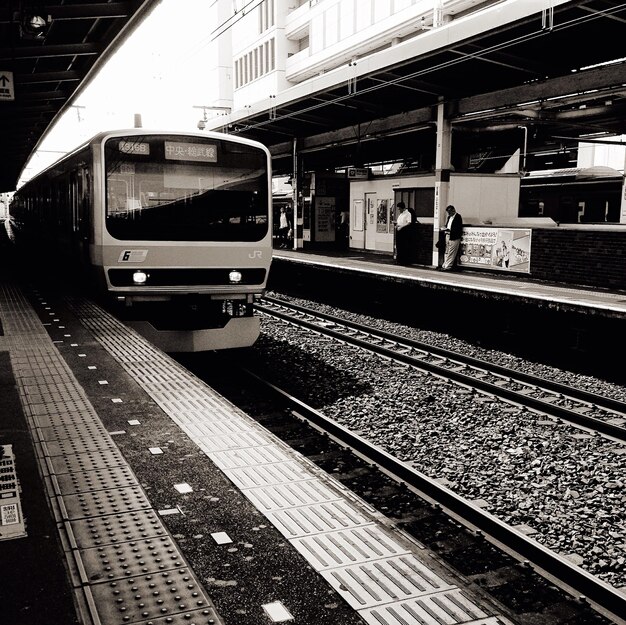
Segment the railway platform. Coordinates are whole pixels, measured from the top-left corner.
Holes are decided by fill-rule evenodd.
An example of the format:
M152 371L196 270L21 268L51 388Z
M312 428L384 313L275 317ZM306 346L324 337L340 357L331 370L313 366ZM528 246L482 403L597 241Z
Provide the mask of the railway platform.
M388 255L352 251L329 252L280 249L275 251L268 284L268 290L303 298L317 300L365 314L374 315L404 324L444 333L484 346L512 352L527 358L624 383L624 370L609 354L619 354L626 350L624 323L626 316L626 291L613 291L538 281L523 277L466 269L449 272L438 271L432 267L418 265L400 266Z
M330 268L338 272L376 276L385 280L409 283L429 289L451 293L470 294L488 299L529 304L539 308L550 308L564 311L618 318L626 318L626 291L617 292L601 289L535 281L524 276L472 270L464 268L449 272L438 271L434 268L417 265L397 265L391 255L351 250L334 251L289 250L280 249L274 252L274 261Z
M0 347L2 383L0 441L15 470L19 503L3 510L3 530L16 520L23 521L24 534L0 540L0 559L4 573L1 595L3 621L24 625L175 623L258 625L279 622L329 624L446 622L450 624L503 625L512 622L478 589L458 579L429 552L404 535L362 501L250 419L179 364L90 301L78 297L25 290L4 279L0 283Z

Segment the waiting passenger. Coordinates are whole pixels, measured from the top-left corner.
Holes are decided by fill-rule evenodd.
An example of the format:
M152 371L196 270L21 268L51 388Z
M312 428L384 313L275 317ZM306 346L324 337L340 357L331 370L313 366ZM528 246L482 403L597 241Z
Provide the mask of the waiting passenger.
M280 212L280 216L278 233L279 247L285 250L288 246L289 236L289 232L291 228L291 225L287 215L285 207L281 207Z
M401 201L396 205L400 212L397 218L396 225L396 263L403 265L410 264L411 258L411 233L412 215L406 207L405 203Z
M454 267L461 240L463 227L463 222L462 218L453 205L449 205L446 209L448 216L444 231L446 240L444 261L441 268L445 271L451 271Z

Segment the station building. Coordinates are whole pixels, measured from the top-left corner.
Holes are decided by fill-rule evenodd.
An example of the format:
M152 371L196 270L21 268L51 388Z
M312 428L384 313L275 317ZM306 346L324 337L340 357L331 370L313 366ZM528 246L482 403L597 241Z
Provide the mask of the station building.
M547 90L535 99L538 79L518 82L514 96L482 76L467 76L463 67L448 71L469 48L479 57L490 42L479 38L485 33L509 33L495 46L506 52L484 64L486 73L528 71L528 67L516 67L511 44L517 24L535 24L537 33L553 35L569 16L554 13L576 3L555 0L528 3L509 0L266 0L255 3L239 0L232 3L215 1L210 57L216 61L207 74L206 128L253 136L271 148L276 173L291 177L298 248L341 246L340 224L349 216L349 248L393 254L397 202L402 200L415 210L427 250L420 261L437 264L436 240L445 219L445 205L455 204L468 225L477 227L538 229L569 228L578 231L572 237L581 242L580 227L589 223L615 231L616 224L626 223L624 183L625 147L621 137L606 131L582 133L573 141L558 141L559 126L551 127L552 137L545 130L549 123L585 122L598 109L615 104L608 96L599 104L580 98L582 84L559 85L561 95L546 98ZM471 81L483 81L465 100L440 85L446 80ZM385 90L365 100L364 94L383 82L396 88L388 101ZM416 64L401 72L409 61L428 65L430 58L441 75ZM351 107L355 118L352 124L333 119L334 111L349 121ZM601 63L584 76L607 74ZM548 101L560 104L543 117ZM547 76L554 61L544 58ZM425 91L434 104L423 106ZM534 29L518 38L535 38ZM567 89L577 92L576 103ZM370 107L366 124L363 109Z

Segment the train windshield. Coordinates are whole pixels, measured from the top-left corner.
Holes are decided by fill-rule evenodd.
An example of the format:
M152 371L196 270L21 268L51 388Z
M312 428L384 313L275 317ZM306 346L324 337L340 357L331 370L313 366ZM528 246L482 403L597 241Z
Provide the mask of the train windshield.
M268 233L268 167L266 154L256 147L226 140L187 136L134 135L107 139L105 146L105 161L107 200L106 213L106 228L111 235L120 240L219 241L258 241Z

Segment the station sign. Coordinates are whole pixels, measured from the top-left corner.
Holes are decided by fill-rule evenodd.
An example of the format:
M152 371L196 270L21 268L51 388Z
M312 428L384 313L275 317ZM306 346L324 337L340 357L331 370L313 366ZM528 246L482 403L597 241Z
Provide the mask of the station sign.
M15 101L14 81L13 72L9 71L0 70L0 101Z
M369 168L347 168L347 179L368 179L369 175Z

